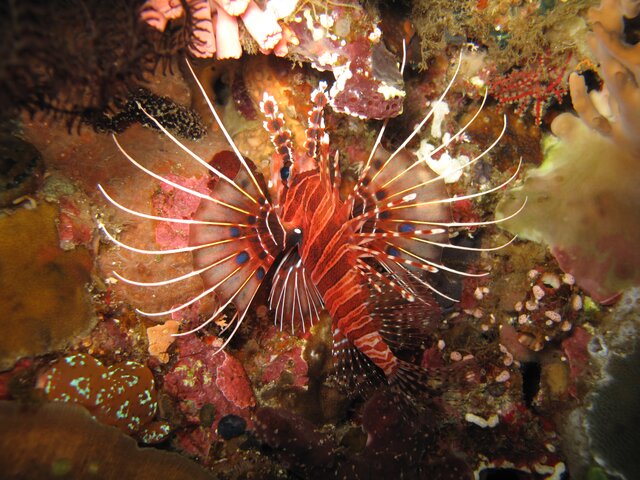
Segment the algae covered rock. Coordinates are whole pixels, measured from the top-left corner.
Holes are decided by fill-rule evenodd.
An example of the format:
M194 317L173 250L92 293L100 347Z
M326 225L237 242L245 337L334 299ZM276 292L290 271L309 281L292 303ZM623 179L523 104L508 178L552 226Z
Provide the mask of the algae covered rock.
M56 207L43 204L32 210L23 209L0 219L0 316L5 334L0 337L0 371L11 368L17 359L24 356L37 355L64 348L70 340L87 333L95 324L95 316L90 305L86 285L89 281L92 261L89 253L82 247L68 253L59 248L55 224L57 213Z

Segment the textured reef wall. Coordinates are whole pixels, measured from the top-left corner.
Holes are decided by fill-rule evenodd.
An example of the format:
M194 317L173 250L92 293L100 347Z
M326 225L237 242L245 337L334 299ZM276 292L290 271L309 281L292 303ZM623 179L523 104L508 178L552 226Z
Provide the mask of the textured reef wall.
M637 371L639 203L640 73L638 2L614 0L565 2L494 0L356 2L218 0L111 2L77 0L65 2L4 2L0 11L0 99L3 134L0 138L0 311L5 333L0 340L0 468L6 478L360 478L501 479L634 478L637 406L633 374ZM392 160L410 170L409 189L428 167L442 177L433 191L434 217L419 228L432 229L435 240L421 246L435 272L418 278L431 286L428 294L390 260L420 261L397 248L417 230L404 219L391 236L382 227L386 214L374 215L355 233L376 238L363 246L379 248L386 265L367 260L359 267L370 286L380 329L409 375L395 385L357 348L345 356L329 314L308 295L306 305L282 286L270 297L270 285L286 277L268 271L237 330L238 304L224 294L199 295L210 286L194 262L194 220L203 222L201 203L210 195L225 203L246 195L220 180L225 174L246 193L260 187L272 206L282 185L304 162L286 149L327 152L343 199L358 191L357 208L399 206L411 200L410 191L392 190L393 179L373 195L358 187L363 169L381 169L381 156L368 157L383 124L382 148L405 150ZM283 284L300 293L307 274L292 260L280 271L302 281ZM314 326L300 328L301 310L317 307ZM192 68L226 129L217 124L191 72ZM224 134L228 133L249 168L243 171ZM268 98L280 109L262 128ZM428 308L407 302L407 287L426 301ZM238 269L247 263L248 249L233 257ZM230 226L231 246L244 240ZM325 81L327 106L317 99ZM208 322L196 333L175 337Z
M510 194L513 199L504 201L498 211L504 214L513 210L527 196L535 206L507 223L507 227L529 239L548 243L563 269L575 275L580 285L599 301L606 301L630 286L639 284L640 258L636 247L640 239L640 223L635 213L640 206L640 196L637 188L640 132L638 74L637 67L640 57L639 47L628 44L624 37L624 8L616 2L606 1L588 15L594 30L588 41L599 63L604 85L601 91L588 92L584 81L574 73L570 80L571 96L579 117L566 113L556 118L551 126L554 136L546 141L545 161L539 169L530 172L524 185Z

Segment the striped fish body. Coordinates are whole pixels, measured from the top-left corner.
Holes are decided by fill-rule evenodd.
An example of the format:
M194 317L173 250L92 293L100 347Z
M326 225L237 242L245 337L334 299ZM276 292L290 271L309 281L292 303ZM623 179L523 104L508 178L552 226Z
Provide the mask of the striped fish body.
M368 285L357 268L358 253L349 247L355 242L354 229L348 221L351 215L350 206L339 198L338 190L330 184L328 175L323 176L316 171L298 175L287 192L282 212L282 223L290 229L297 228L302 232L298 245L298 251L302 262L309 273L310 278L320 294L325 307L332 319L332 327L336 348L340 348L340 343L347 341L365 355L389 377L396 372L396 358L383 340L368 310L370 294Z
M422 368L395 356L408 347L421 347L426 334L440 316L432 295L455 301L437 288L429 275L443 271L465 277L480 277L487 274L466 272L446 266L440 260L443 249L490 251L505 247L480 249L449 244L449 229L475 227L506 221L520 212L496 221L459 223L451 219L450 205L501 190L518 175L488 190L449 199L441 176L434 173L405 148L434 114L433 107L392 154L379 147L386 127L386 120L351 192L343 200L337 157L330 158L329 136L325 131L323 111L328 102L323 81L313 93L303 145L295 145L274 98L266 93L260 107L265 117L264 125L274 146L270 176L266 182L244 158L230 136L188 61L187 65L232 151L218 153L210 163L190 150L143 108L152 123L216 179L209 194L197 191L149 169L132 157L114 136L115 145L136 168L164 184L202 200L192 219L172 218L133 210L109 195L105 188L98 186L107 200L121 210L142 219L190 225L189 246L165 250L148 250L121 242L101 223L103 232L112 243L139 254L151 256L192 253L195 267L190 273L152 281L140 281L112 272L121 281L137 286L151 288L177 284L199 275L203 279L204 291L165 311L139 313L153 318L180 312L213 294L220 300L214 312L198 326L176 335L189 335L215 321L232 303L237 312L226 325L227 337L218 350L226 348L244 320L260 287L271 277L269 304L279 328L303 332L320 317L319 313L324 307L333 318L333 355L342 385L366 394L370 387L389 382L413 402L431 391L431 378ZM460 139L483 108L486 97L470 121L431 153L443 152L454 139ZM476 163L496 145L506 130L506 117L499 138L458 170ZM461 63L461 54L454 74L440 98L441 102L452 85Z

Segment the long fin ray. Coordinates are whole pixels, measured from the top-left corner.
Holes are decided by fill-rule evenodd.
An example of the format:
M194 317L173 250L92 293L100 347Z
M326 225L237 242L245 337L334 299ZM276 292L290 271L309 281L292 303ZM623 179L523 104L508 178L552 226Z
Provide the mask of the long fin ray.
M228 143L231 147L236 157L243 167L257 190L264 193L249 165L246 162L235 143L226 129L219 115L215 109L202 84L195 73L189 60L185 58L186 63L192 76L203 96L215 120Z
M290 317L291 331L292 335L301 329L304 333L308 327L316 323L319 319L319 313L324 307L317 291L310 278L310 274L303 264L296 246L292 246L282 259L277 268L273 278L271 292L269 298L270 308L275 308L275 320L280 323L280 329L284 328L284 318L285 312Z

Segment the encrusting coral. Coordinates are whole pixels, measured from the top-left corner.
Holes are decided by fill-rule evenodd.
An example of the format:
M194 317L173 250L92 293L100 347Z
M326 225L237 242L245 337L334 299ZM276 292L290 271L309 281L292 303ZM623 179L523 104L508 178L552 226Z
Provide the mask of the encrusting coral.
M524 198L528 198L530 206L513 219L505 223L505 227L527 239L547 243L563 270L574 275L578 284L599 302L607 302L627 287L640 283L640 253L636 247L640 242L640 224L637 213L640 208L640 197L637 186L640 181L638 166L640 153L640 46L625 43L623 27L625 13L637 13L640 9L638 2L622 2L618 0L603 0L599 8L590 10L589 15L594 29L589 42L600 64L600 72L605 84L602 91L588 92L583 80L574 73L570 80L571 97L579 117L569 113L559 115L550 126L557 138L551 138L547 145L544 164L540 168L530 171L523 186L510 192L498 207L498 216L514 211Z

